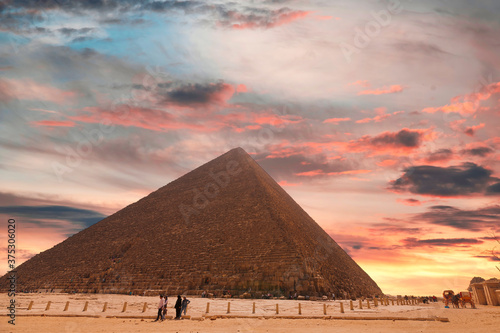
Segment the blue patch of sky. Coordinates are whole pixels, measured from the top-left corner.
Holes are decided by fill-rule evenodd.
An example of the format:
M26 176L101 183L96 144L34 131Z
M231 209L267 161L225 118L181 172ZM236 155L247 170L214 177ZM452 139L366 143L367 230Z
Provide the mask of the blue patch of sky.
M100 27L106 31L107 37L103 38L78 41L68 44L69 47L76 50L82 50L86 48L90 48L96 50L97 52L117 57L126 61L139 64L153 68L162 67L165 71L175 75L189 74L196 71L191 64L186 63L182 53L178 52L177 48L190 48L187 44L188 38L184 35L183 31L189 28L185 18L165 17L154 13L137 17L132 16L127 18L125 23L107 24ZM130 24L129 23L141 18L142 23Z

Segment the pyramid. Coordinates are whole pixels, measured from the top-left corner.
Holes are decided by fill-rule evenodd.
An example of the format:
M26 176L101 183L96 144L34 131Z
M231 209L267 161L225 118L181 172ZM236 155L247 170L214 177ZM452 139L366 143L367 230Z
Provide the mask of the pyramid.
M171 293L200 294L203 290L212 291L228 290L233 294L268 292L273 291L286 295L295 291L303 295L318 296L332 292L350 297L383 294L378 286L330 236L241 148L235 148L190 172L134 203L93 225L73 235L52 248L37 255L17 267L17 290L59 289L68 292L126 293L141 294L160 291ZM8 289L8 274L0 279L0 289Z

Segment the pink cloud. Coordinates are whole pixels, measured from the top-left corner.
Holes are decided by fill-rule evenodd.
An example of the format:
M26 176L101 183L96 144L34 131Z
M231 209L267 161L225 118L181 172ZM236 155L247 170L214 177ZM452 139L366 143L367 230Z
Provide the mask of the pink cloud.
M466 135L470 136L474 136L474 135L477 130L485 127L485 125L486 124L482 123L481 124L474 126L467 127L464 132Z
M242 84L238 84L236 88L236 92L240 93L249 92L249 89L245 86L247 85Z
M366 90L361 91L356 95L379 95L386 94L399 93L403 91L405 89L400 85L391 85L393 86L380 88L373 90Z
M89 107L82 109L81 115L69 117L71 120L89 123L109 122L110 124L128 127L137 127L155 131L178 130L187 129L202 132L213 132L219 130L225 126L230 127L232 122L242 119L243 115L236 114L218 115L208 114L193 120L183 120L183 119L163 110L137 107L121 104L116 106L113 110L97 107Z
M47 120L44 120L40 121L35 121L31 122L32 125L37 126L56 127L74 127L75 125L76 124L72 121L55 121Z
M355 122L359 124L363 123L376 122L380 122L393 116L399 114L404 113L404 111L397 111L391 114L380 114L372 118L366 118L359 120L358 120Z
M354 85L358 85L364 87L370 87L370 83L366 80L357 80L357 81L349 83L348 82L348 86Z
M397 199L397 202L401 203L408 206L419 206L421 205L421 201L416 199L408 198L410 199Z
M322 170L318 169L319 170L315 170L304 172L294 174L297 176L305 176L309 177L322 176L331 176L350 175L363 174L372 172L372 170L350 170L338 172L326 172Z
M277 183L279 184L279 185L283 187L290 187L302 185L302 183L290 183L286 181L281 181Z
M339 122L342 122L351 121L351 118L331 118L324 120L323 123L332 123L336 125L338 125Z
M283 25L292 23L294 21L304 18L314 12L308 11L286 11L280 10L278 11L273 11L270 18L266 18L256 17L252 15L244 15L239 13L233 12L230 13L230 19L235 21L239 21L241 22L231 24L231 28L239 30L248 29L252 29L261 28L268 29ZM224 24L224 21L219 23Z
M37 100L50 102L62 105L72 102L76 96L75 92L66 90L62 90L49 85L39 83L29 79L0 79L0 100L8 101L13 99L28 100Z
M338 20L342 19L339 17L335 17L328 15L323 16L319 15L313 17L317 20L331 20L333 19Z
M260 125L264 125L279 126L287 124L292 124L299 123L303 121L303 117L296 115L285 115L281 116L270 112L264 112L266 113L253 114L253 122Z

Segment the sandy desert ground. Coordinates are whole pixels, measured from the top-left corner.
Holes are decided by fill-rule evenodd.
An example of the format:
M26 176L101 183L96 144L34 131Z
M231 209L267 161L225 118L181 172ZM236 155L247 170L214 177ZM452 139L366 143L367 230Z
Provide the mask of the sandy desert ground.
M156 312L157 297L149 297L118 295L62 294L17 294L16 299L16 311L15 326L8 323L8 309L9 299L7 294L0 294L1 311L0 332L65 332L69 333L90 332L308 332L443 332L498 332L500 327L500 307L480 306L476 309L445 309L442 302L417 305L380 305L367 309L365 301L361 310L358 303L354 301L354 310L350 310L349 301L319 301L218 299L190 298L191 303L188 309L188 318L179 321L170 319L163 322L153 322ZM174 314L173 304L176 297L170 296L168 315ZM344 313L340 313L340 302L344 303ZM205 314L208 301L210 304L209 314ZM30 301L34 301L31 310L27 310ZM297 313L300 302L302 315ZM107 310L103 312L104 303L107 302ZM127 302L127 309L123 312L124 302ZM251 313L255 301L255 314ZM86 302L88 302L87 310L83 311ZM226 312L230 302L230 314ZM275 314L278 303L279 314ZM148 308L143 312L145 302ZM45 310L50 300L50 308ZM69 301L68 309L63 311Z

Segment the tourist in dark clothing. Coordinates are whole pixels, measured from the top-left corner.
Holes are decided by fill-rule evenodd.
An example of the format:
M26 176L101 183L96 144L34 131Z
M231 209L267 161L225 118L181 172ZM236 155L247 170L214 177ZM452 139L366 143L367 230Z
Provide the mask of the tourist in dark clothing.
M186 315L187 309L187 307L190 302L184 295L181 305L182 303L181 309L181 313L185 313L183 314Z
M181 312L182 304L182 300L180 295L178 295L177 298L176 302L174 307L176 311L176 315L175 319L181 319Z

